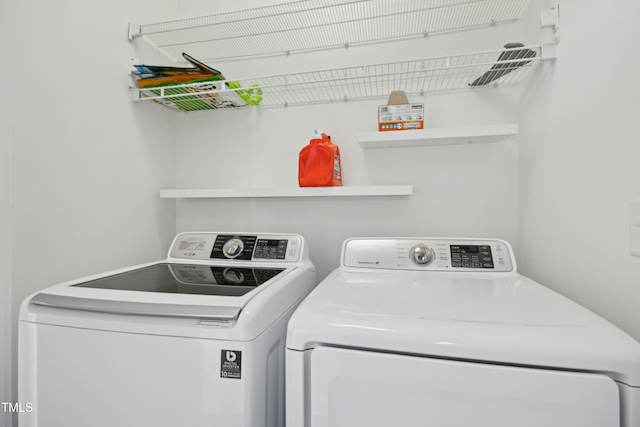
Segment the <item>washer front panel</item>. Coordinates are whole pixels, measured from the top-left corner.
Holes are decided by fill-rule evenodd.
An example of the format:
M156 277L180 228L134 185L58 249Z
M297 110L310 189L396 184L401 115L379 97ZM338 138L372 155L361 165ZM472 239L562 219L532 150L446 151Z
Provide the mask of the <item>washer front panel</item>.
M511 247L507 242L499 240L473 239L449 239L417 238L395 239L377 238L373 239L365 238L347 240L343 247L342 263L345 267L402 270L451 271L495 272L512 272L516 270L516 266Z

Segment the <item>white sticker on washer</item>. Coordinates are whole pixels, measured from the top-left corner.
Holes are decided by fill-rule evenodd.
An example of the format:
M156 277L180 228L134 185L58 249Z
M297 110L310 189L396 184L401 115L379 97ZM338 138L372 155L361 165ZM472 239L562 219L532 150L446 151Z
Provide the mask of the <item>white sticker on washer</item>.
M179 250L183 250L200 251L204 250L206 245L206 241L201 238L193 239L195 238L188 238L188 239L180 241L178 248Z
M200 317L195 325L200 326L217 327L221 328L231 328L231 319L208 318Z

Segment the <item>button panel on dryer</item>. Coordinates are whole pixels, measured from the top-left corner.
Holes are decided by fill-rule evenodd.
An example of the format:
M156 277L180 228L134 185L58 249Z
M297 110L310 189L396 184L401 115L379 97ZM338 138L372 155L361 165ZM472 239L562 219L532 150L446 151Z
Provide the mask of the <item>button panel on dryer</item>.
M347 267L404 270L437 271L486 272L508 272L515 271L515 264L512 260L512 253L508 243L500 240L478 239L467 239L425 238L414 239L372 238L356 238L346 241L343 251L343 257L342 264Z
M491 248L489 245L450 245L451 259L451 266L461 268L494 268L494 263Z

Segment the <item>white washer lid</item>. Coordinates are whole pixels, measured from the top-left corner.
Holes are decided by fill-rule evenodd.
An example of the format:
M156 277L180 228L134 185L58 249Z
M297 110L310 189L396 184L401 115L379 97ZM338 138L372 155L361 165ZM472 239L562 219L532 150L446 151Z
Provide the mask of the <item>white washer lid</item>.
M290 321L287 343L289 349L302 350L325 345L509 364L606 373L617 381L640 387L640 344L608 322L579 305L527 278L516 274L485 274L399 271L355 271L340 267L317 286L300 306Z

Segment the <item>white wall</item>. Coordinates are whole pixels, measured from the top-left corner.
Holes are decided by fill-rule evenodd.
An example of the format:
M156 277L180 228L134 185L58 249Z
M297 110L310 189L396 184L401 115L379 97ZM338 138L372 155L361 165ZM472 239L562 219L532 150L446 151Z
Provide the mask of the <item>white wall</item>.
M309 141L312 130L318 128L328 133L341 149L344 185L413 184L415 193L409 197L236 200L184 200L178 202L178 231L205 229L237 231L295 232L304 235L310 243L310 253L322 277L337 266L342 242L345 238L366 235L499 237L517 244L517 143L513 140L496 144L464 146L363 150L357 142L357 132L377 130L377 106L387 99L256 110L239 110L183 114L179 116L177 156L178 188L197 188L297 187L298 153ZM505 25L492 28L394 43L317 52L250 61L210 63L230 78L369 64L501 48L504 43L514 41L518 26ZM437 127L511 123L517 120L518 91L511 88L489 88L478 90L410 97L411 102L424 102L426 126ZM199 8L198 13L213 13Z
M525 88L520 116L521 132L519 139L520 158L519 173L519 227L520 270L525 273L604 316L640 340L640 321L637 304L640 299L640 258L629 255L628 202L640 197L640 126L638 101L640 97L640 60L635 54L640 36L640 4L632 0L599 1L593 0L562 0L560 6L561 23L559 57L554 66L534 75Z
M376 102L364 102L344 105L307 107L261 111L258 118L243 112L222 113L213 120L202 115L181 117L178 149L179 185L184 188L296 187L298 151L308 143L311 130L316 126L327 131L341 148L344 185L413 184L415 193L411 197L236 200L188 200L178 202L178 230L208 230L294 232L304 235L309 241L312 258L318 267L320 275L325 275L337 266L341 244L345 238L358 235L497 236L516 242L516 150L514 142L472 146L363 150L355 140L358 129L367 130L375 120Z
M0 76L6 76L0 80L0 137L0 350L0 395L0 402L8 402L12 401L11 351L11 317L11 259L11 153L13 126L12 117L13 85L10 78L5 78L13 73L13 34L15 1L9 0L0 2L0 68ZM0 411L0 426L9 426L11 417L9 413Z
M637 109L639 64L633 55L640 7L633 1L562 0L562 39L557 64L541 68L521 90L493 89L411 98L425 103L428 127L519 122L522 129L517 141L473 146L362 150L355 140L357 132L375 129L376 102L179 115L155 105L130 103L127 92L127 59L134 56L150 63L162 60L138 42L135 48L126 40L127 24L197 15L266 4L258 1L212 5L210 1L115 0L107 3L35 0L30 2L1 2L0 17L11 16L10 8L15 3L15 58L1 63L0 70L16 65L11 79L3 78L0 116L14 125L1 128L0 151L13 142L13 186L12 287L8 290L6 272L0 278L0 292L12 292L14 328L20 302L30 293L66 279L162 257L175 231L195 229L299 232L308 238L321 275L335 267L341 240L352 235L456 235L502 237L515 243L521 271L595 310L640 339L640 328L634 304L639 295L640 259L628 255L627 201L640 197L640 181ZM329 132L342 151L345 185L414 184L415 195L405 198L179 201L177 219L174 202L157 198L159 188L249 187L296 186L297 154L315 127ZM495 48L521 37L515 25L407 41L402 49L385 45L324 52L314 56L298 55L261 62L223 63L218 67L230 77L401 59L409 49L425 57ZM3 22L0 55L9 56L12 47L3 36L10 29ZM6 232L7 209L0 206L0 232ZM12 81L14 106L6 94L6 81Z
M31 293L68 279L164 257L175 231L175 202L158 199L159 189L175 184L175 135L176 117L173 112L151 105L131 103L128 91L128 58L139 56L144 46L134 47L127 39L128 23L168 19L175 14L177 3L173 0L88 2L35 0L27 2L16 2L14 74L3 74L3 82L12 82L14 93L13 118L13 328L15 333L20 302ZM148 61L158 61L154 55L146 54ZM12 109L0 103L0 112Z

